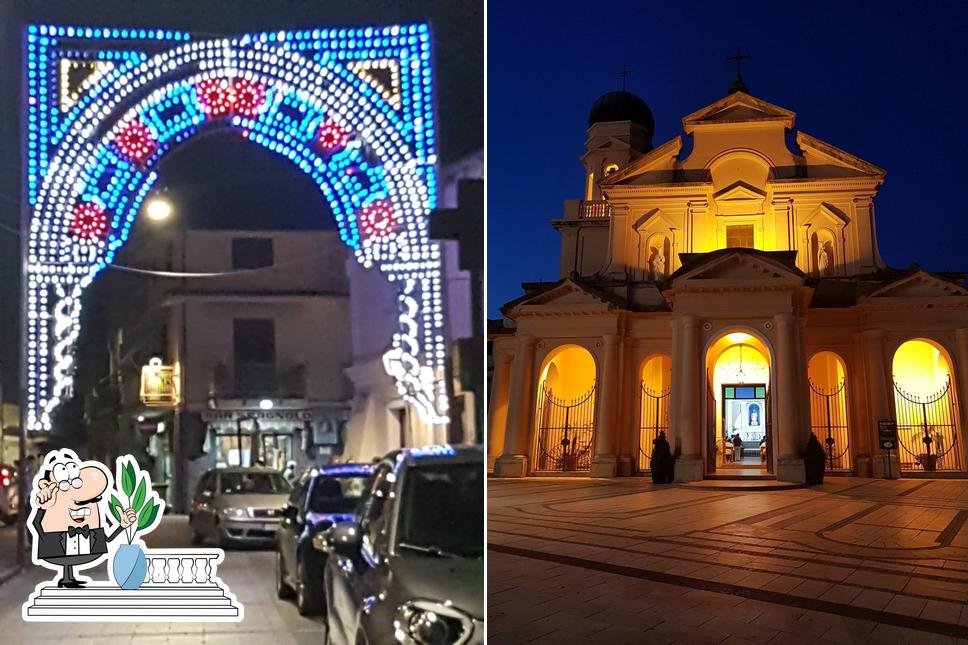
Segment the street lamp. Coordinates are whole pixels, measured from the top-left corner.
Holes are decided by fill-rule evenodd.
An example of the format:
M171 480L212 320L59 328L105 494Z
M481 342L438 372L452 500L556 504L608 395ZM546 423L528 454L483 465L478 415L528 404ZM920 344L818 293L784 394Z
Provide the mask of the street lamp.
M145 215L151 220L159 222L169 219L173 212L172 204L165 197L152 197L147 203L145 207Z

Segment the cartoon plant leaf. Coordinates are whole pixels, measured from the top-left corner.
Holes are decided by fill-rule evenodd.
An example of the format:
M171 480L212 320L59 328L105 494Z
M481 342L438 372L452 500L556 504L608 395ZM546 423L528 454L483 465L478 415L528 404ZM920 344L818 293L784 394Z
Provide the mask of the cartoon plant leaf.
M135 488L135 473L131 461L127 461L122 468L122 491L130 498Z
M112 493L110 500L109 506L109 510L116 521L120 522L121 519L120 516L119 508L123 508L119 500Z
M139 516L137 525L140 530L144 530L153 523L157 515L158 505L153 502L150 502L144 506Z
M132 507L135 512L138 512L142 507L145 501L146 491L146 478L140 480L133 500Z

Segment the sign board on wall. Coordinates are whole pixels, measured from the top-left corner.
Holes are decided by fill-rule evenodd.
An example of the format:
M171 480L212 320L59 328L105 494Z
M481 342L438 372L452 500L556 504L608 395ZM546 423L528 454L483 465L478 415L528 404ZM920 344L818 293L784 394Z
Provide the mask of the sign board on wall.
M229 421L235 422L239 418L272 421L304 422L313 420L313 411L308 409L290 410L254 410L244 409L242 410L204 410L201 414L202 421L206 422Z

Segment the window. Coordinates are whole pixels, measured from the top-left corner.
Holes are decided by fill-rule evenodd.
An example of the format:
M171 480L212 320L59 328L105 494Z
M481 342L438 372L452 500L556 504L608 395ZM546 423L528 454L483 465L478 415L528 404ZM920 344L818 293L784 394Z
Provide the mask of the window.
M244 238L233 238L232 243L232 269L253 269L273 266L273 238L264 238L246 237Z
M726 248L755 248L754 235L754 225L750 224L742 225L728 225L726 228Z
M235 365L246 364L273 364L275 360L275 344L274 319L235 319L233 329L234 359Z

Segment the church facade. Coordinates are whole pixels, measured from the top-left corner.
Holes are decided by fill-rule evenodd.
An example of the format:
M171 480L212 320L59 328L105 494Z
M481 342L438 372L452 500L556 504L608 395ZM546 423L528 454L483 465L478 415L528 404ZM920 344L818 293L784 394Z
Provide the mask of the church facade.
M674 451L676 481L745 476L799 482L805 478L804 456L811 433L821 442L828 472L880 477L920 473L954 476L965 473L968 388L968 295L963 275L930 273L914 265L905 270L889 268L878 254L874 202L886 171L801 131L788 146L796 114L739 90L682 119L689 150L680 136L653 148L654 117L644 101L624 91L605 94L591 109L585 155L584 199L565 202L563 218L552 222L561 237L560 280L525 284L523 296L503 305L504 325L491 331L493 371L489 412L489 465L498 477L573 474L612 478L649 472L654 440L662 432ZM899 445L886 452L879 443L878 422L896 422Z

